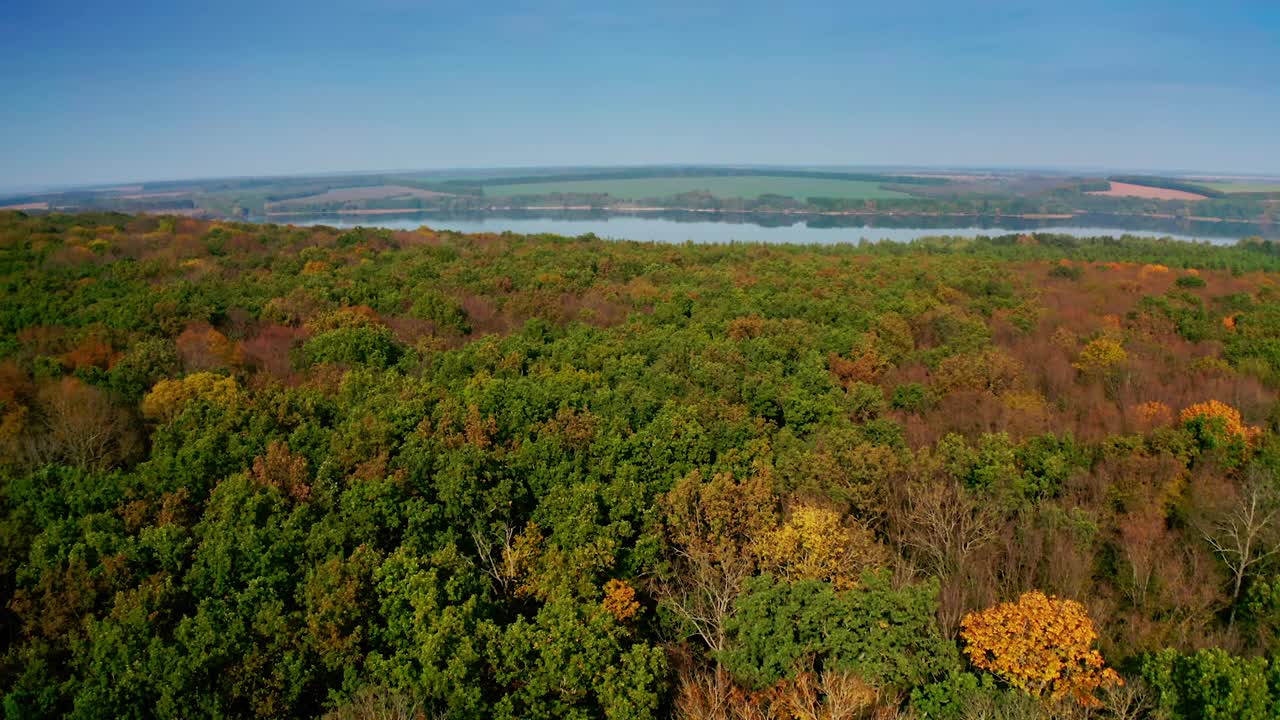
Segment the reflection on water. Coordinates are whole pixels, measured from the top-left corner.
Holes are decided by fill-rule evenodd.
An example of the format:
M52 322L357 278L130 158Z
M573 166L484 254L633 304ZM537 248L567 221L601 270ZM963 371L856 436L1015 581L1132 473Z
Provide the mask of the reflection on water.
M1251 223L1191 221L1112 215L1081 215L1068 220L998 217L916 216L805 216L770 214L718 214L695 212L668 212L627 215L593 211L516 211L499 213L424 212L392 215L321 215L276 217L269 220L300 225L356 226L415 229L423 225L462 232L505 232L575 236L591 233L603 238L674 243L684 242L715 243L741 242L826 244L867 240L909 241L920 237L943 235L998 235L1029 231L1067 234L1080 237L1132 235L1202 241L1224 244L1255 235L1280 240L1278 228Z

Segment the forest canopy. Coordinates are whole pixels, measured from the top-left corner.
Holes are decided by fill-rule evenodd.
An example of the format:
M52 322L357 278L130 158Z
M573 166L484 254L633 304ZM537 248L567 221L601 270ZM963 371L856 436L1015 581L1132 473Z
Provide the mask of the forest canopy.
M1280 247L1258 240L1227 247L1146 239L1022 235L831 246L670 245L562 237L243 224L177 217L0 213L0 689L5 717L861 718L1080 717L1271 718L1280 706Z

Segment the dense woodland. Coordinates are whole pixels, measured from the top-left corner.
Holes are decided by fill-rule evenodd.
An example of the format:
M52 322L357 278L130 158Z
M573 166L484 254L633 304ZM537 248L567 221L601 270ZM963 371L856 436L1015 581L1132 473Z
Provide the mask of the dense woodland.
M0 673L5 717L653 718L1272 718L1280 715L1280 248L1258 241L1225 248L1148 240L1033 235L831 247L637 244L575 238L302 228L104 214L27 216L0 212Z

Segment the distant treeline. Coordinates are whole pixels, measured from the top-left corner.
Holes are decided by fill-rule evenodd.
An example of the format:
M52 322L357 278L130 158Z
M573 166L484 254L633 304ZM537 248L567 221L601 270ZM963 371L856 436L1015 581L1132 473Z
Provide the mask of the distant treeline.
M549 175L532 175L484 179L451 181L443 184L454 187L513 185L550 182L593 181L680 177L777 177L891 183L914 185L942 185L949 182L946 178L880 174L757 168L732 168L679 167L675 168L635 168L612 171Z

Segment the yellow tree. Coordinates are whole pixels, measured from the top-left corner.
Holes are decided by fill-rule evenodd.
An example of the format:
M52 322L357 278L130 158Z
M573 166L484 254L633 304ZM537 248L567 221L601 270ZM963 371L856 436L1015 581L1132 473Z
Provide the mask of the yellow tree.
M1077 361L1072 365L1077 369L1087 374L1104 374L1121 368L1128 362L1128 355L1119 341L1112 337L1103 336L1090 342L1082 349Z
M794 508L785 524L760 536L753 547L764 569L772 570L790 579L812 579L829 581L839 589L848 589L856 585L863 569L883 561L885 554L871 531L856 523L846 523L838 512L827 509L804 505Z
M1025 593L1015 602L1004 603L965 616L961 623L966 655L975 667L991 672L1008 683L1034 696L1061 699L1069 696L1081 705L1094 706L1100 704L1093 693L1100 688L1124 684L1118 675L1104 664L1101 654L1093 647L1097 633L1083 606L1078 602L1049 597L1037 591Z
M167 379L159 381L143 399L141 408L144 416L150 419L166 422L180 415L188 402L198 399L226 406L235 406L239 401L241 393L236 379L208 372L197 372L178 379Z

